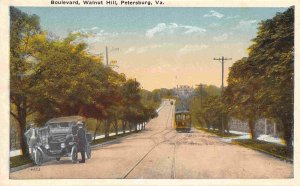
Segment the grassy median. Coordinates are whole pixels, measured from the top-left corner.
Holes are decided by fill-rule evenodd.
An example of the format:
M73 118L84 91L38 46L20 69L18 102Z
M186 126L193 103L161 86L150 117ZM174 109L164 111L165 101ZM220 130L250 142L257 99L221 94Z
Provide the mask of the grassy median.
M285 160L292 162L293 160L293 150L289 149L286 145L282 145L274 143L259 140L243 139L236 139L231 141L233 142L231 143L241 145L252 149L260 151L279 158Z
M130 131L132 132L124 133L119 133L118 135L110 136L106 138L102 138L94 140L93 139L92 145L94 145L102 143L113 140L118 139L118 138L127 136L133 133L135 133L135 131ZM139 132L140 132L140 130L136 131Z
M24 155L18 155L20 156L10 157L10 168L12 168L24 165L30 163L32 163L31 159L28 156Z
M229 137L236 137L240 136L239 134L227 133L222 133L221 131L217 130L210 130L206 128L204 128L196 127L196 129L200 130L213 134L217 135L221 137L226 137L224 138Z

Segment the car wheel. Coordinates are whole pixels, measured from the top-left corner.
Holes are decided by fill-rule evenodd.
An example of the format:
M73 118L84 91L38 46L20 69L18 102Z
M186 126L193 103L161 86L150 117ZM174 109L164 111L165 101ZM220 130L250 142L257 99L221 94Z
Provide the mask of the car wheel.
M87 144L87 150L86 151L87 159L90 159L91 157L91 148L90 144Z
M60 157L59 157L55 159L58 161L60 161Z
M78 158L78 151L76 146L73 146L72 148L71 155L72 163L76 163Z

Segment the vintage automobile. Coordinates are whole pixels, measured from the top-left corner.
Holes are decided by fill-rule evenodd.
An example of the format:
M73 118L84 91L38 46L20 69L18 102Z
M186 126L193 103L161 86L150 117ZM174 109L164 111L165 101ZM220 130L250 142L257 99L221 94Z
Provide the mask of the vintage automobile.
M31 156L35 164L40 165L42 164L45 157L56 158L57 161L59 161L61 157L70 156L73 163L77 163L78 153L78 140L77 135L78 127L77 123L80 121L85 124L84 118L80 116L71 116L65 117L53 118L46 122L45 126L37 129L35 129L37 134L37 139L32 151ZM87 159L91 159L91 147L92 137L90 133L86 133L86 155Z

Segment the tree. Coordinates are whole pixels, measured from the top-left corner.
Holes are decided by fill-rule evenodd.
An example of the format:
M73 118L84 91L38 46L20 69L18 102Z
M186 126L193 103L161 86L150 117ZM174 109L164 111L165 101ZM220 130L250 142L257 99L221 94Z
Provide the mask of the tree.
M294 128L294 121L293 117L294 111L294 38L294 7L290 7L288 10L282 13L277 13L275 17L261 22L258 31L256 38L253 39L253 43L249 48L249 59L258 69L255 75L255 79L259 81L261 85L257 92L259 105L264 108L264 115L267 117L274 118L281 129L283 127L284 138L288 146L292 149Z
M11 106L10 113L18 122L20 129L21 136L23 136L26 129L26 120L27 116L35 112L30 107L32 99L35 96L31 93L31 89L33 85L38 79L39 68L34 66L34 62L31 57L34 53L33 49L32 51L31 41L33 38L41 33L39 22L39 17L35 15L29 15L20 11L16 7L11 7L10 10L10 91L11 89L10 100ZM21 148L23 153L26 153L26 142L24 137L20 137L20 142Z
M228 85L225 90L223 95L223 99L226 105L231 116L233 116L242 120L247 120L251 137L251 138L256 140L257 136L255 133L255 124L257 120L261 117L261 110L262 110L259 106L259 102L258 98L257 93L261 85L260 81L257 78L256 74L258 70L256 66L252 65L250 61L246 58L243 58L234 63L230 70L228 78Z

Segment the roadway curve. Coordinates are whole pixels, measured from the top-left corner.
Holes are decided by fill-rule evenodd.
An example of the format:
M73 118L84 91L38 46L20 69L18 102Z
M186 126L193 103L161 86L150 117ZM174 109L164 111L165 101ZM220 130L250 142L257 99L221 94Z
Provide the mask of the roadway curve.
M178 133L173 129L174 113L174 106L170 105L169 101L165 101L163 108L159 111L159 116L148 123L145 131L128 136L102 147L95 148L92 152L92 159L87 160L85 164L72 164L68 158L63 158L60 162L53 161L45 163L37 169L27 168L10 174L10 178L15 179L52 178L147 178L151 179L158 178L170 179L191 178L293 178L293 165L262 153L249 149L240 146L228 144L221 141L219 137L200 131L192 130L192 133Z

